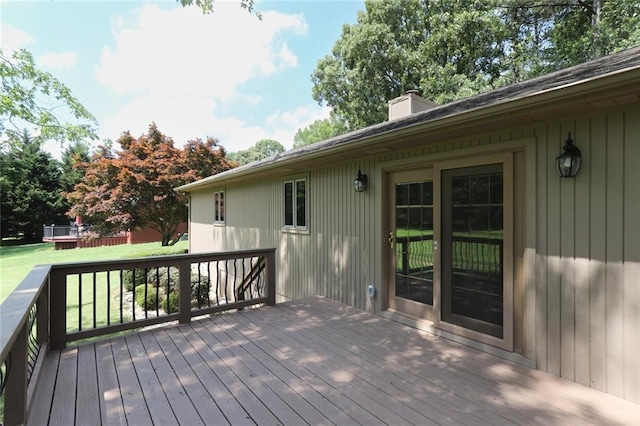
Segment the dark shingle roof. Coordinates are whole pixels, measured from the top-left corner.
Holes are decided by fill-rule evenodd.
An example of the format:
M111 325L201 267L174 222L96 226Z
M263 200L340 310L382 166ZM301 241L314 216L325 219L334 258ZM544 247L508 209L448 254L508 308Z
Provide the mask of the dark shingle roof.
M548 92L580 83L640 67L640 46L569 68L558 71L536 78L456 101L391 121L384 122L306 146L290 150L269 158L233 169L178 188L181 191L187 191L208 183L239 175L251 174L268 167L294 159L303 159L308 156L322 152L328 151L376 136L421 124L433 122L457 115L494 106Z

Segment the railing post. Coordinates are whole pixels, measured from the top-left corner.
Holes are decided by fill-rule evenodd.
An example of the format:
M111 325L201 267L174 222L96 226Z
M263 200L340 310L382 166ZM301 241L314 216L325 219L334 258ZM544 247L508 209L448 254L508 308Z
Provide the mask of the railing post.
M49 284L50 304L50 325L51 349L63 349L66 345L66 312L67 284L66 275L60 270L53 269L50 274Z
M179 323L187 323L191 321L191 264L189 261L185 262L184 261L179 263Z
M9 355L11 364L8 373L5 392L4 417L4 425L18 425L26 423L27 399L28 355L28 340L29 322L26 321L17 336Z
M267 262L267 305L275 305L276 301L276 266L275 249L270 251L266 254Z

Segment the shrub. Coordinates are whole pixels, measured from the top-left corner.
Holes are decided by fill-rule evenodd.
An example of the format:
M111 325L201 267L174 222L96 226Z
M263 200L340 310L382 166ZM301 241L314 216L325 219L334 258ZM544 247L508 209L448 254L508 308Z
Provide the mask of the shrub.
M147 275L147 282L151 283L164 290L168 290L170 294L177 293L179 286L179 269L174 265L169 268L165 267L157 268L151 268ZM194 304L207 305L209 298L209 289L210 281L208 276L200 274L199 277L197 272L192 272L191 277L191 299Z
M191 279L191 298L193 302L201 306L203 305L207 305L209 300L210 281L208 276L201 275L199 280L197 273L193 274L192 272Z
M162 306L165 313L169 314L178 312L179 308L179 292L171 292L166 299L163 300Z
M161 302L161 297L158 295L156 287L152 285L147 285L143 286L137 286L135 290L135 299L137 304L146 310L154 310L158 308L158 303ZM145 296L145 287L146 289L146 299Z
M145 269L135 269L133 270L123 270L122 276L123 286L126 291L132 291L134 287L134 277L135 279L135 285L136 287L146 283L147 279L146 280Z
M170 266L168 267L165 266L159 267L150 268L147 274L147 282L152 284L166 291L171 292L178 288L179 276L179 271L177 266Z

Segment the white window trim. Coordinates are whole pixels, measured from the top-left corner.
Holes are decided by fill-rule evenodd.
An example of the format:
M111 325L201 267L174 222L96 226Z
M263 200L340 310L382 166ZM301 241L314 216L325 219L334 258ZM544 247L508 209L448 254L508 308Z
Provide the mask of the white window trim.
M213 224L219 226L226 226L226 192L223 188L218 190L215 190L213 194L214 198L214 207ZM219 198L217 197L222 194L222 198L223 202L222 205L222 209L220 209L220 205L218 202ZM220 212L222 212L222 219L217 218L220 216Z
M282 229L284 232L297 233L308 233L309 227L309 177L306 175L299 175L283 178L282 183ZM296 182L305 181L305 226L297 226L297 197L295 196ZM293 196L293 204L292 208L294 225L289 225L285 224L286 205L285 192L285 185L292 182L294 191Z

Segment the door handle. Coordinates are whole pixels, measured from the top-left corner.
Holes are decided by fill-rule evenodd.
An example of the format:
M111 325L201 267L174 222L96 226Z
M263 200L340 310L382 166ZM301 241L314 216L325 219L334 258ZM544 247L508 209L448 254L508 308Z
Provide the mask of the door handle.
M390 249L394 249L395 237L393 232L389 232L388 241Z

